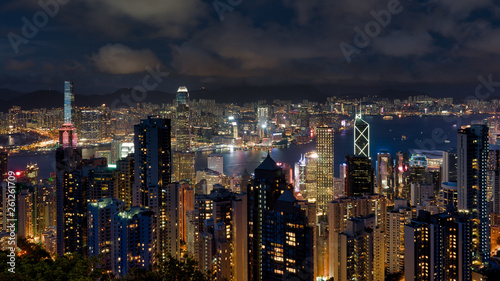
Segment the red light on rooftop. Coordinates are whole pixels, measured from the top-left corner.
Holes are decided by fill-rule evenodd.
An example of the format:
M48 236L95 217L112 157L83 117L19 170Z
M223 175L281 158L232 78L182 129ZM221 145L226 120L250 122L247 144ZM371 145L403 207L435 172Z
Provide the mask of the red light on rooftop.
M18 171L15 173L17 177L21 176L21 172L19 171Z

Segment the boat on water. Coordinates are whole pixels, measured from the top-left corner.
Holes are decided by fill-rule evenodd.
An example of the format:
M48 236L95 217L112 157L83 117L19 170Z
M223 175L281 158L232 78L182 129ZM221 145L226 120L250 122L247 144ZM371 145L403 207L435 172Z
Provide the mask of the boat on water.
M393 116L387 115L388 116L384 116L383 119L384 120L392 120L395 118Z

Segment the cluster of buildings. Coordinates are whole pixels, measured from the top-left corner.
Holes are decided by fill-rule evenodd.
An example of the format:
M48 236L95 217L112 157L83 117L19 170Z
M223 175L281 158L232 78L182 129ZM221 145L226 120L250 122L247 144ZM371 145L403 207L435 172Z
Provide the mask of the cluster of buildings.
M500 148L494 145L496 137L486 124L475 124L457 129L457 150L443 152L427 151L399 152L394 155L380 150L375 160L370 157L370 125L363 118L364 107L354 109L354 151L345 155L334 155L334 120L324 116L315 120L316 150L305 154L293 167L274 161L269 153L252 173L230 177L224 174L223 155L213 154L208 157L207 169L195 171L195 151L193 144L198 116L185 87L179 87L173 111L143 118L133 126L133 140L116 142L114 152L108 157L83 158L77 128L73 123L73 84L68 81L65 85L65 101L55 162L55 173L48 179L39 179L36 164L17 174L17 235L41 243L54 257L76 252L83 255L100 257L104 271L117 276L124 276L134 268L148 268L170 256L180 259L190 257L198 261L198 268L216 280L382 280L389 276L399 276L409 280L474 280L482 268L499 268L493 256L500 245ZM276 120L291 120L290 115L275 113L276 121L269 118L270 109L261 105L257 111L255 133L261 138L267 138L273 123L286 134L287 125L281 126ZM246 114L233 111L226 119L233 139L241 138L241 122ZM7 174L8 152L0 152L0 174ZM415 97L403 103L430 104L437 102L422 97ZM334 176L335 157L346 157L339 169L339 177ZM452 101L444 99L436 103L440 106L452 106ZM207 101L197 101L214 110L221 110ZM2 214L1 230L5 230L6 216ZM2 207L6 204L5 185L2 194ZM282 103L283 112L288 112L290 104Z

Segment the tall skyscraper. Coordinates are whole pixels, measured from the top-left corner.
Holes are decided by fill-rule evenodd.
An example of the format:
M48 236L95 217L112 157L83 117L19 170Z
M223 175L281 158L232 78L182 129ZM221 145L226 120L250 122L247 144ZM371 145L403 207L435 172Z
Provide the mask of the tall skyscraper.
M144 207L154 212L155 216L157 252L163 260L169 252L174 256L178 256L179 245L180 241L179 236L179 231L171 225L177 226L178 222L178 206L179 204L178 187L169 185L171 178L171 141L170 137L171 133L170 120L157 117L149 117L134 127L135 167L135 182L133 188L133 205L137 206Z
M146 269L151 266L156 250L153 240L154 227L153 222L153 212L137 206L129 209L125 211L125 203L115 198L105 198L93 203L88 203L88 243L89 255L98 257L101 263L100 267L108 273L117 276L124 276L133 268L142 268Z
M457 180L457 156L456 152L450 151L444 151L443 154L443 161L441 170L441 174L442 182L456 182Z
M267 158L255 169L255 177L253 185L248 190L248 229L249 257L248 261L249 265L249 276L248 280L255 280L259 281L263 280L262 248L263 246L262 236L263 230L263 221L267 213L275 209L276 202L283 190L288 189L282 170L268 154Z
M329 203L328 220L328 234L327 245L329 258L327 259L328 265L328 271L326 276L334 277L335 273L335 270L339 270L338 267L339 260L335 258L335 254L338 250L339 244L338 236L334 235L345 232L348 227L348 222L349 218L362 217L368 217L373 216L373 222L384 236L385 235L387 226L387 199L384 195L376 195L368 195L358 198L353 198L345 197L336 199ZM385 238L383 235L380 239L383 245L385 245ZM382 258L383 260L385 257L385 253ZM335 276L335 280L337 280L337 276Z
M74 112L74 85L73 81L65 81L64 84L64 124L72 124L72 116Z
M458 130L457 148L458 160L458 168L457 172L458 178L458 210L471 213L476 221L474 233L479 237L473 242L474 259L486 264L490 257L490 250L491 246L490 235L490 212L487 199L487 184L486 179L489 144L488 127L485 125L471 125Z
M333 278L340 281L355 280L383 281L385 277L384 267L385 265L385 254L384 233L380 227L375 224L375 217L373 215L366 217L348 218L346 228L342 233L336 232L333 233L333 242L337 247L333 247Z
M72 123L72 117L74 110L74 86L72 81L65 81L64 90L64 122L62 126L59 130L59 145L65 148L70 147L76 148L78 141L76 130L75 126Z
M268 108L266 107L259 107L257 111L257 126L258 126L257 130L259 133L259 137L261 137L262 138L266 136L267 127L268 123Z
M496 145L490 147L488 163L488 172L487 170L488 176L489 188L491 188L492 196L492 203L493 207L492 212L496 214L500 214L500 146Z
M360 113L356 114L354 128L354 155L361 156L370 157L370 126L364 119L363 121L362 117Z
M392 198L394 194L394 190L392 189L393 185L392 181L394 180L393 172L394 168L393 160L390 154L387 150L381 150L377 155L377 193L386 194L391 196Z
M409 166L408 157L406 153L399 151L396 155L394 163L395 163L394 174L394 182L395 198L400 198L409 199L410 195L408 179L409 170Z
M371 160L365 156L361 156L347 155L346 158L347 171L346 176L346 196L351 197L357 197L362 196L366 194L374 194L374 172L371 164Z
M80 170L81 169L82 153L80 148L65 148L59 147L56 151L56 187L57 209L57 252L58 256L62 256L67 253L77 252L81 254L85 253L84 245L86 234L86 228L87 224L86 217L86 196Z
M189 93L185 85L178 88L176 99L176 108L175 131L176 145L175 150L185 152L190 151L191 141L190 107L189 102Z
M285 190L277 200L275 209L267 213L264 219L262 233L262 260L263 280L314 280L314 255L313 251L314 235L313 227L309 226L309 222L305 210L302 209L294 195L292 190Z
M67 253L76 252L83 254L86 250L84 247L87 233L86 232L87 225L86 218L86 195L83 184L81 172L82 158L82 153L81 149L77 147L78 140L77 139L76 129L72 124L72 115L74 98L73 87L73 82L69 81L65 81L64 92L64 124L59 130L59 146L56 151L56 191L57 207L56 211L57 229L57 252L58 256L62 256Z
M404 231L405 225L410 223L413 215L412 209L407 206L407 200L395 200L394 210L388 212L387 216L387 272L390 274L394 274L403 271L405 255L404 250Z
M308 200L313 201L317 201L317 183L318 179L317 175L318 171L317 165L318 161L318 154L315 152L306 153L305 158L306 165L305 170L306 175L305 178L305 184L306 192L302 195L305 195Z
M135 180L134 169L134 155L130 155L125 158L117 161L116 164L117 166L114 174L115 184L114 193L114 197L125 202L127 207L133 206L133 185Z
M193 183L195 176L194 164L195 164L195 154L189 150L191 150L191 115L189 93L185 85L178 88L176 99L175 130L175 137L176 141L175 150L172 157L173 165L172 169L173 171L173 180L180 182L188 182Z
M102 112L99 110L95 110L87 109L85 110L81 110L81 130L80 137L88 141L96 141L100 140L102 136L101 131L101 127L103 126L102 121L103 121L101 117Z
M318 127L316 133L316 148L318 157L317 160L317 207L325 213L327 212L328 201L329 202L334 199L334 129L330 127Z
M429 280L472 280L472 258L473 222L467 215L452 215L444 213L431 216L428 212L422 212L417 219L412 220L410 224L405 225L404 234L404 256L405 280L414 280L418 281Z

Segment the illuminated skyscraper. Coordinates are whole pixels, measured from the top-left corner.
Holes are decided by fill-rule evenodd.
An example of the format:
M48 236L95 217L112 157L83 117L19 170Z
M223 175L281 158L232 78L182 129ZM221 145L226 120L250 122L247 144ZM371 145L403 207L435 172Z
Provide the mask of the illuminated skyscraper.
M277 200L275 209L267 213L264 218L262 233L262 269L263 271L262 276L263 280L314 280L314 255L313 251L314 235L313 227L309 226L309 222L305 210L301 209L298 201L294 196L292 190L285 190Z
M86 217L86 198L80 169L81 169L82 154L81 149L59 147L56 151L56 186L57 208L57 252L58 256L62 256L67 253L77 252L81 254L85 253L84 244L87 224Z
M255 179L253 185L248 190L248 233L249 257L248 261L249 265L249 276L248 280L255 280L259 281L263 280L262 250L263 244L262 238L263 228L263 221L267 213L275 209L276 203L283 190L288 189L282 170L268 154L267 158L255 169Z
M306 175L305 178L305 188L306 192L303 194L308 200L313 201L317 201L317 183L318 179L317 174L318 170L317 168L318 158L318 154L315 152L306 153L305 158L306 165L305 170Z
M318 127L316 134L317 137L316 142L316 148L318 157L317 160L317 207L326 213L328 203L334 199L334 129L330 127Z
M371 160L367 157L361 156L348 155L346 158L347 171L346 176L346 196L353 197L357 197L362 196L366 194L374 194L374 172L371 164Z
M394 182L395 198L402 198L409 199L410 195L409 190L408 176L409 172L408 171L409 167L408 158L407 154L400 151L401 152L397 152L395 160L394 177Z
M490 257L490 250L491 246L490 235L490 212L487 199L487 184L486 179L489 144L488 127L485 125L472 125L458 130L457 148L458 160L458 168L457 172L458 178L458 183L457 187L458 193L458 210L471 213L476 221L474 235L479 238L474 240L473 250L475 254L474 259L486 264Z
M354 155L361 156L370 157L370 126L367 122L363 120L361 114L357 114L355 119L354 130Z
M82 124L80 137L88 141L97 141L101 139L101 128L102 124L101 115L102 114L100 110L92 110L88 109L81 111L81 122Z
M183 152L190 151L190 137L191 132L190 119L189 93L185 86L182 86L178 88L176 99L176 114L175 125L176 151L181 151Z
M142 268L146 269L151 266L155 252L155 246L153 240L153 212L140 207L133 207L125 211L125 203L114 198L104 198L96 202L88 204L88 243L89 255L99 257L101 268L108 273L117 276L124 276L133 268Z
M346 228L342 233L336 232L333 233L333 241L338 247L333 248L333 265L334 279L339 281L356 280L367 280L380 281L384 280L385 274L384 270L385 262L385 252L384 233L381 228L374 223L375 217L373 215L366 217L348 218Z
M444 151L443 154L443 161L442 165L441 174L442 182L456 182L457 180L457 156L456 152L450 151Z
M171 177L171 133L170 120L157 117L149 117L148 119L142 120L140 124L134 126L135 168L135 182L133 188L133 205L147 208L155 213L156 221L156 243L157 251L161 259L165 259L168 253L178 257L180 244L179 232L174 226L178 226L178 208L179 202L178 187L170 185Z
M394 210L387 212L387 235L386 233L387 240L387 272L390 274L394 274L402 271L404 267L404 231L405 225L410 223L412 218L413 213L411 208L407 206L407 200L395 200Z
M414 280L418 281L431 280L472 280L472 257L473 221L464 215L452 215L444 213L431 216L429 212L422 212L417 219L412 220L411 223L404 226L404 264L405 280Z
M65 81L64 108L64 124L59 130L59 146L56 151L56 169L57 227L57 255L62 256L67 253L77 252L81 254L85 253L84 245L87 233L86 232L87 225L86 218L86 198L81 174L82 156L82 150L77 147L78 140L77 139L76 129L71 123L71 119L74 99L73 90L73 82Z
M176 142L175 150L172 156L173 165L172 169L173 173L173 180L179 182L188 182L193 183L195 176L194 163L195 165L195 156L193 152L191 152L191 126L190 121L191 115L189 102L189 92L185 86L181 86L178 90L176 98L175 134Z
M394 193L392 189L393 185L392 182L394 178L393 173L393 164L394 166L393 160L390 154L387 150L381 150L377 155L377 193L386 194L390 195L391 198Z
M72 117L74 110L74 88L73 81L65 81L64 86L64 124L72 124Z
M257 129L261 138L264 137L265 137L267 128L268 118L268 108L264 107L259 107L257 113L257 124L258 128Z

